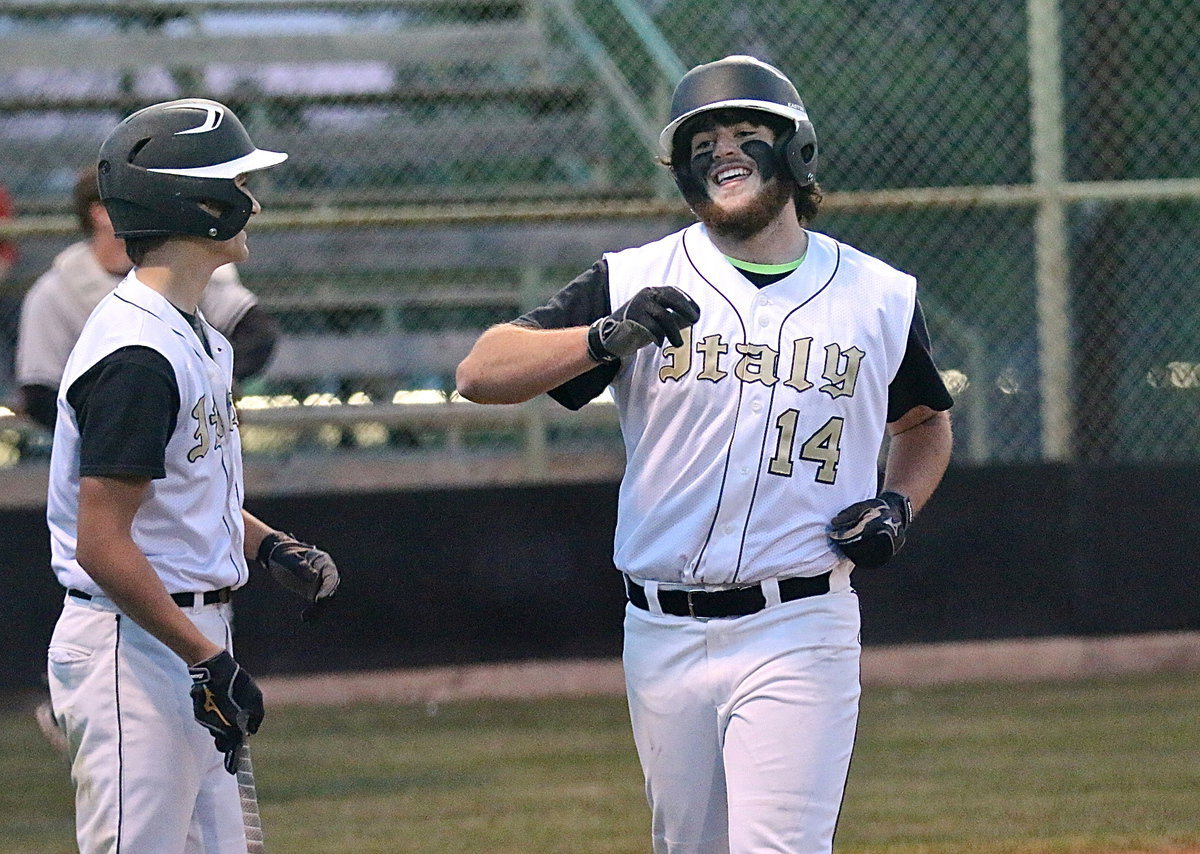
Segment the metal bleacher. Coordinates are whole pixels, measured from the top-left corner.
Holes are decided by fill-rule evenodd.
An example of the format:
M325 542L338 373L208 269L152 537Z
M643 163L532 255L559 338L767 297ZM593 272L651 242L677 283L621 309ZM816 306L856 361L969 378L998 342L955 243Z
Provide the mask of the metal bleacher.
M548 36L543 5L535 0L286 0L136 0L132 2L29 0L0 3L0 137L13 170L6 183L27 212L52 206L67 187L72 164L89 161L106 127L137 107L156 100L193 95L212 97L231 105L254 131L294 154L295 164L273 189L276 202L297 204L554 195L605 190L605 131L579 64Z
M185 96L213 97L233 107L261 146L288 151L288 164L254 176L254 188L268 210L253 223L251 261L241 267L243 278L285 330L275 357L254 390L261 396L362 396L383 404L403 389L453 389L453 368L480 330L539 302L606 249L629 245L661 229L625 219L581 228L578 216L557 218L552 206L651 198L663 187L653 167L647 120L615 70L598 57L580 58L580 21L566 0L0 0L0 139L7 167L1 176L21 215L48 225L22 242L22 256L3 288L10 305L74 234L68 215L70 191L80 166L93 160L104 134L126 114L149 103ZM447 209L489 206L496 218L439 226L438 217ZM512 221L511 212L522 206L535 212L521 223ZM362 211L383 212L382 221L362 223ZM423 209L400 226L401 212Z
M260 144L290 152L286 166L255 176L255 190L271 210L328 211L327 223L298 237L256 241L255 257L243 276L267 304L298 320L284 349L323 354L338 347L336 339L310 340L320 328L377 337L378 329L354 329L353 319L402 312L411 318L413 303L446 300L446 309L477 307L478 327L513 314L512 281L507 271L481 286L476 275L467 293L444 287L432 292L419 271L495 266L485 236L474 241L469 258L456 257L458 245L425 240L416 263L377 240L345 241L337 211L348 206L451 205L607 197L617 193L609 160L629 154L610 140L611 100L562 38L554 38L546 21L554 0L85 0L0 0L0 144L7 154L3 180L22 214L63 213L79 166L92 160L103 136L122 116L147 103L182 96L209 96L233 106ZM348 341L345 358L360 365L367 353L406 349L409 341ZM303 368L289 358L273 369L292 378ZM623 177L620 194L646 192ZM555 257L559 247L549 240L542 259Z

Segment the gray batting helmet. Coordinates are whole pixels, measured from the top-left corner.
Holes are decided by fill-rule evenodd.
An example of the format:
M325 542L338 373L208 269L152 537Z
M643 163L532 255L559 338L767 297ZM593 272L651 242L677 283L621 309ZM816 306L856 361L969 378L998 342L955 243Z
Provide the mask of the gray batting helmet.
M692 68L676 86L671 104L670 121L660 135L660 148L664 158L672 162L678 183L683 165L675 162L676 135L682 125L695 116L712 110L737 108L762 111L790 120L795 130L777 141L776 148L798 186L808 186L816 181L817 143L815 132L795 86L776 68L751 56L734 55Z
M233 182L240 175L275 165L287 159L286 153L261 150L254 145L243 125L229 108L215 101L192 98L156 104L137 111L123 120L101 145L98 166L99 191L119 238L185 234L228 240L244 228L254 206L250 196Z

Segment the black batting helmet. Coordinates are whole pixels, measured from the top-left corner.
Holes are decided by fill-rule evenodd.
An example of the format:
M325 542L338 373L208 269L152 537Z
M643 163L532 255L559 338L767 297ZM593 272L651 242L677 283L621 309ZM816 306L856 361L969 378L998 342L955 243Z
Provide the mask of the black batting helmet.
M747 109L761 111L790 120L794 129L792 133L782 135L776 143L776 149L797 184L802 187L814 184L817 158L817 144L815 132L795 86L776 68L751 56L735 55L692 68L676 86L672 100L670 121L660 135L660 147L663 158L672 162L677 182L686 163L676 163L676 132L690 119L705 112L721 109Z
M99 191L118 237L125 238L183 234L227 240L243 229L252 213L252 198L235 185L235 177L284 162L288 154L258 149L233 111L216 101L194 98L151 105L128 116L110 133L101 146L98 165Z

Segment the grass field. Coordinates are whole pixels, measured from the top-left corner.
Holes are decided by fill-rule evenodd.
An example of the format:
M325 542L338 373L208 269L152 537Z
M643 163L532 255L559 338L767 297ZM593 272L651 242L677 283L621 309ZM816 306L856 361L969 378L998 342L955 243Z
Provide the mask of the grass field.
M838 840L841 854L1012 854L1200 851L1200 675L1177 674L1059 684L958 686L914 689L868 688ZM253 745L268 848L273 854L466 854L645 854L648 850L647 812L622 698L602 697L528 702L478 701L432 706L273 709ZM66 854L72 850L71 798L65 765L42 739L28 710L13 702L0 720L0 854Z

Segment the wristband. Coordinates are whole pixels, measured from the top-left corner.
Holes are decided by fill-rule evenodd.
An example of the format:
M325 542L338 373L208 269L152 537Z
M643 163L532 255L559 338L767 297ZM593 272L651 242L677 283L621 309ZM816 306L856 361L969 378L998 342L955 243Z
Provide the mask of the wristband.
M587 339L587 353L590 359L599 364L609 364L619 361L619 357L610 353L604 346L601 336L600 328L609 318L602 318L592 323L588 330Z
M257 562L265 568L269 565L270 556L275 547L281 543L284 539L284 535L279 532L274 531L267 534L263 539L258 548L256 558Z

